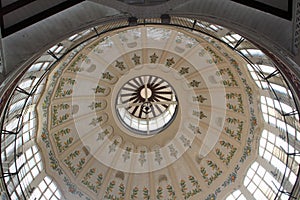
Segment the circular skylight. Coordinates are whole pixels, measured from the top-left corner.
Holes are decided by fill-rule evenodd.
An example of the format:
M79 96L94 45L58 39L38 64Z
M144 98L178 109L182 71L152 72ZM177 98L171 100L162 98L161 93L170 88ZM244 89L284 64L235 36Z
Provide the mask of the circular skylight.
M176 115L178 102L175 92L170 84L161 78L156 76L145 75L143 76L139 76L132 79L125 83L120 90L117 97L116 110L119 118L122 123L126 128L135 133L142 135L151 135L156 134L167 128L174 119Z

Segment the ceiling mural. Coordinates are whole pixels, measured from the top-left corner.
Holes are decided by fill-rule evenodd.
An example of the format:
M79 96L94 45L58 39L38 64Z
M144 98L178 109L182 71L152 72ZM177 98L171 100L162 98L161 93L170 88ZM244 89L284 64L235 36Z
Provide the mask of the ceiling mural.
M166 199L217 199L222 196L223 188L241 185L243 172L256 158L256 139L260 133L257 121L261 120L258 111L258 100L254 95L258 90L250 77L246 68L247 63L227 47L210 37L172 28L144 26L120 31L98 38L88 46L81 45L60 62L50 75L47 82L47 88L40 101L41 106L37 113L40 115L38 143L46 162L50 162L45 171L55 179L67 199Z

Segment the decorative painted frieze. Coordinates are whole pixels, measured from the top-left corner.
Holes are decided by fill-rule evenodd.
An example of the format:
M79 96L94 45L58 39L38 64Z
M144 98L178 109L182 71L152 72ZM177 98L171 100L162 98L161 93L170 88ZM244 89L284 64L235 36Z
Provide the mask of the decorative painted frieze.
M181 68L178 73L181 75L184 75L189 73L189 69L191 68L188 67L181 67Z
M199 126L197 126L193 124L190 123L188 126L189 129L195 134L202 134L200 130Z
M228 124L224 129L225 133L229 135L231 137L240 142L241 140L241 135L243 130L244 122L243 120L238 119L231 117L226 118L226 120Z
M158 187L156 191L156 199L158 200L162 200L163 198L163 191L162 187Z
M186 181L182 179L180 182L180 186L182 194L182 195L185 200L190 198L190 197L194 196L202 191L200 187L200 185L194 176L189 176L188 178L191 183L193 188L191 188L188 192L188 188L186 184Z
M235 167L233 172L232 173L228 175L227 179L223 182L222 186L225 187L230 185L236 181L237 177L237 173L240 169L240 166L239 165L235 165L237 166Z
M140 65L141 63L140 58L141 60L141 57L135 54L134 55L132 58L132 62L133 61L135 65Z
M62 104L54 105L52 107L52 126L56 126L61 124L66 121L70 118L70 105L66 103L60 103Z
M225 150L224 148L220 149L222 148L216 148L215 151L217 155L217 156L220 160L227 165L229 164L232 158L237 150L237 148L233 146L233 145L228 142L222 140L220 141L219 142L221 146L221 147L225 147Z
M93 101L88 107L92 110L103 110L106 106L107 102L106 104L106 101L102 100L103 101Z
M115 181L111 181L108 185L105 191L105 198L111 199L112 197L113 196L109 194L112 193L113 189L115 185Z
M87 187L87 188L96 193L99 191L103 181L103 177L102 173L99 173L99 174L95 176L96 168L92 168L90 169L89 169L87 173L86 173L81 181L81 183Z
M95 95L105 96L109 94L110 90L110 88L102 85L103 84L99 84L94 88L91 89L93 90Z
M206 47L205 48L205 49L208 53L209 51L209 53L212 57L212 61L216 64L223 62L223 60L213 49L208 46Z
M201 81L192 80L189 84L190 87L196 88L200 86Z
M155 155L155 159L154 159L160 166L160 164L163 159L163 156L162 158L161 153L159 149L157 149L154 151Z
M188 139L183 135L182 134L179 138L183 144L184 147L188 147L191 148L191 141Z
M205 200L216 200L216 195L214 194L209 194Z
M95 93L96 94L100 93L104 94L105 90L105 88L100 86L99 84L96 88L93 88L93 89Z
M206 54L206 51L203 49L201 49L198 53L199 56L202 57Z
M155 54L157 53L153 53L150 57L150 63L156 63L158 58L159 57Z
M175 62L174 57L170 57L172 58L168 58L166 61L166 64L164 64L168 67L170 67L175 64Z
M173 186L169 184L169 185L166 186L166 187L168 194L169 197L168 200L175 200L176 198L175 190L174 190Z
M139 188L137 186L133 188L131 194L130 195L130 199L133 200L137 200L138 199L137 195L138 195Z
M245 146L243 150L243 154L240 160L240 162L244 162L249 155L250 157L250 155L252 151L252 144L253 140L250 138L248 138Z
M69 169L70 169L74 176L75 176L82 170L84 163L85 165L86 159L82 152L78 150L76 150L72 152L64 159L64 162Z
M107 187L105 191L105 193L104 198L108 200L124 200L125 196L125 187L123 183L120 184L118 188L118 192L119 196L117 196L113 194L112 195L113 191L113 190L116 184L116 182L114 180L110 182Z
M45 126L43 123L43 130L42 139L44 142L48 151L49 156L49 160L51 164L52 167L53 164L53 170L58 173L62 170L60 169L67 168L64 166L64 162L58 162L58 160L55 160L56 155L52 155L50 154L54 152L50 149L54 147L47 146L49 139L49 135L46 130L45 132L44 129L44 125L47 129L47 123ZM157 193L150 198L150 187L147 188L148 194L146 199L154 199L156 198L156 194L161 194L160 190L162 190L163 197L159 197L162 199L174 199L177 197L177 199L184 199L186 195L182 196L181 197L180 193L176 195L174 190L172 186L168 187L167 185L167 190L169 193L169 198L163 196L166 195L166 191L165 187L158 188L154 188L158 190L152 191L151 189L151 194L156 192ZM200 196L193 197L199 199L201 198L209 200L216 199L219 192L219 190L228 189L224 187L226 187L233 182L236 178L236 174L232 173L227 177L226 182L227 180L228 184L220 185L216 190L212 192L209 199L204 196L198 195ZM88 195L83 194L80 192L80 188L77 188L76 185L72 184L71 180L67 177L69 176L62 173L64 172L61 172L62 178L64 180L64 184L68 187L70 191L69 192L71 193L78 194L78 198L90 199L86 196ZM110 194L111 196L107 198L110 199L118 199L122 198L120 194L125 190L125 186L123 185L120 190L117 183L113 188L114 188ZM251 150L251 146L253 142L253 140L249 136L247 143L247 147L244 149L242 158L238 164L239 165L246 160L246 159L250 154ZM140 189L136 187L132 189L132 193L130 194L130 198L133 199L141 199L143 189L141 186ZM199 125L190 125L189 129L196 134L201 134L200 130L198 126ZM240 135L235 131L239 130L237 129L238 125L236 126L230 126L229 124L228 129L236 132L231 135L229 131L227 134L232 136L238 135ZM100 138L98 139L104 141L107 136L108 138L108 132L104 132L102 133L94 136ZM86 180L90 182L91 184L95 184L94 179L96 177L96 173L91 174L93 175L87 176ZM92 110L96 110L96 109L101 107L100 103L96 105L96 101L95 104L88 107ZM93 187L88 183L87 182L83 183L82 181L82 184L86 186L89 190L93 191ZM154 155L159 159L154 161L159 164L160 164L161 160L161 156L158 151L157 157L155 153ZM209 177L212 176L212 168L206 167L207 172ZM185 180L187 189L186 194L191 187L189 185L189 180ZM251 99L250 98L249 94L253 95L252 94L251 88L249 86L249 90L246 91L248 95L249 100ZM255 126L256 125L253 125L256 120L252 119L250 127ZM45 103L45 107L43 105L43 110L44 108L49 108L49 104L50 103ZM64 144L65 140L62 140L62 136L61 138L61 144ZM188 70L181 75L189 73L189 69L187 69ZM253 131L251 132L252 129L250 128L249 134L250 136L252 132L253 135ZM236 140L237 139L241 140L241 136L237 136ZM235 105L236 102L227 101ZM227 153L223 152L225 159L226 157ZM130 159L127 154L126 159ZM49 98L49 96L46 96L45 99ZM99 90L95 88L95 92ZM86 174L83 174L83 178L84 176L85 177ZM240 82L238 83L242 84L244 83ZM247 98L246 94L244 98ZM45 114L45 110L43 114L44 116ZM248 137L248 135L245 135L245 137ZM222 151L221 147L219 151ZM77 163L75 161L71 163ZM80 181L84 179L84 178L82 179L77 181ZM57 79L55 84L57 84ZM53 94L52 92L52 96L53 98ZM96 94L100 94L102 93L98 93ZM118 192L120 192L119 196ZM63 135L66 136L67 138L67 135ZM84 154L83 150L82 153ZM243 99L246 100L248 99ZM176 183L179 184L181 183ZM139 197L138 195L139 192Z
M150 200L150 196L149 189L146 187L144 187L143 190L143 199L146 200Z
M200 170L200 172L203 178L208 185L210 185L222 174L222 170L220 170L220 169L214 162L210 160L206 160L206 163L209 168L205 167L201 167Z
M207 98L202 96L203 95L199 95L197 96L193 96L192 98L193 102L197 102L202 103L207 100Z
M222 68L224 69L219 69L216 74L217 76L221 76L223 80L220 82L222 82L224 86L233 87L234 87L238 86L237 81L235 79L234 75L230 69L228 68Z
M178 152L175 148L173 144L170 144L168 147L170 152L170 156L171 156L177 159Z
M125 151L122 155L123 159L123 162L126 162L129 158L130 160L130 156L132 149L133 148L127 147L126 147Z
M139 155L139 159L138 160L141 166L145 165L143 164L147 161L146 158L146 154L145 156L146 152L145 150L141 150Z
M120 142L119 141L115 139L112 144L111 144L108 146L109 150L108 152L109 154L116 151L117 146Z
M155 195L155 199L160 200L170 200L183 199L187 200L201 192L202 190L198 181L194 176L189 176L187 181L183 179L179 182L179 186L181 190L177 195L174 188L171 184L167 184L164 188L163 186L158 186L156 189ZM146 200L153 199L150 195L150 191L148 187L143 187L143 189L141 190L138 186L135 186L132 190L130 196L130 200L134 200L138 199L138 195L140 190L142 193L142 199Z
M98 134L97 139L95 140L99 141L99 140L103 141L107 135L111 134L110 133L108 129L105 129L99 133Z
M119 196L120 200L124 199L125 197L125 188L124 184L121 183L119 186L119 192L117 193L121 196Z
M101 76L103 80L107 80L111 81L114 77L113 74L112 76L110 72L106 72L102 73L102 76Z
M228 109L238 113L244 113L244 109L243 104L242 94L235 93L231 92L226 94L226 98L228 101L226 104L226 105Z
M73 92L72 86L74 86L76 82L76 80L71 78L67 78L63 77L65 78L61 78L57 88L55 92L55 98L59 98L71 96Z
M123 61L119 61L117 60L115 64L115 68L119 69L120 71L124 71L126 68Z
M100 117L93 118L89 124L90 125L96 126L100 124L104 121L103 116L98 116Z
M64 128L66 129L62 129L55 133L54 134L54 138L56 146L57 147L59 152L61 153L67 149L73 142L74 138L69 136L70 134L71 129L69 128Z
M167 192L164 196L164 188L160 186L156 189L156 199L159 200L175 200L176 198L175 192L173 187L171 185L167 185L166 190L167 188Z
M192 115L195 116L200 119L207 118L207 116L203 111L199 111L197 110L196 112L194 109Z
M83 54L79 54L71 63L67 69L67 72L71 72L75 73L80 72L83 70L80 66L80 63L88 58L87 57L87 56Z

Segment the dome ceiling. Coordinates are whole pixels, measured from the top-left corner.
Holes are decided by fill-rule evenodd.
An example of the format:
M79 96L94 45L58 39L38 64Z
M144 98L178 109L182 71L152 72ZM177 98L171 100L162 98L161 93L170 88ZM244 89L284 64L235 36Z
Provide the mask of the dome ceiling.
M244 172L255 159L257 146L256 139L260 133L257 121L261 120L254 94L258 91L246 68L247 63L226 46L207 36L161 26L143 26L111 33L95 40L87 46L83 45L71 53L54 68L48 78L46 91L41 99L38 112L40 117L38 142L45 160L47 173L55 179L67 199L197 199L221 199L225 192L224 188L234 188L241 184Z

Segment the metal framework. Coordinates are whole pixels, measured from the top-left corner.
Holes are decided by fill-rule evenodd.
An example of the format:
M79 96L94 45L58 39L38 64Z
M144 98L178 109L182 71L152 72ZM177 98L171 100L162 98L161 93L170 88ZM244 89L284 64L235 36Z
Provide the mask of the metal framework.
M4 183L5 183L5 179L16 176L21 188L23 198L25 199L30 196L30 190L22 187L19 176L20 171L23 166L18 167L17 160L18 156L23 153L18 151L16 143L17 137L23 128L22 126L23 122L23 115L27 107L30 103L30 99L35 93L38 87L47 75L53 66L54 66L69 53L80 45L85 44L92 40L107 32L128 27L135 25L165 25L167 24L171 26L187 29L205 34L227 45L228 47L237 52L254 68L257 66L246 56L242 54L238 47L246 40L244 38L240 39L234 46L232 46L223 41L217 34L201 25L201 21L193 20L187 18L175 17L170 17L170 22L159 18L151 19L137 19L135 24L131 21L126 19L118 19L113 22L102 25L98 27L92 27L90 32L84 37L74 40L73 44L64 53L59 55L52 51L48 50L47 53L51 55L54 59L53 63L44 71L39 79L33 87L31 91L28 91L16 85L14 87L11 91L9 97L0 103L5 105L1 112L0 127L1 133L0 144L1 150L5 149L5 139L10 136L14 142L13 162L15 163L15 171L12 172L4 170L5 164L1 157L0 164L0 177ZM25 100L20 111L16 118L17 124L13 131L3 129L4 125L11 116L8 116L9 110L9 105L11 104L13 97L20 94L22 94L26 96ZM279 199L282 194L290 196L290 198L294 198L291 192L284 190L285 180L288 176L287 170L291 159L294 163L294 158L300 154L298 153L288 151L284 153L287 155L286 162L286 167L282 178L281 185L278 189L275 199ZM258 74L267 82L270 90L278 101L279 98L269 81L270 78L281 73L278 69L266 77L262 71ZM296 110L286 114L280 104L281 109L280 110L285 123L287 124L287 117L294 115L299 115L299 109L296 104ZM285 135L285 139L289 145L289 134L286 130ZM6 192L9 193L6 184L4 184ZM24 69L23 74L28 70ZM19 78L18 82L23 78ZM297 178L299 180L299 173Z

